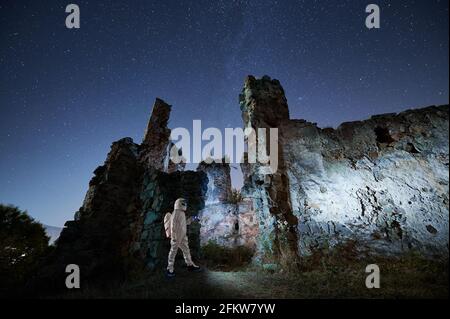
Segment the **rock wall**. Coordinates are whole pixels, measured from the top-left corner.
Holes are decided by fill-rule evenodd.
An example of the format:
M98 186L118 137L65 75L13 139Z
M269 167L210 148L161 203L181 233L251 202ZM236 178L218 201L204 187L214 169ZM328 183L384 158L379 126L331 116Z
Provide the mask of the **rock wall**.
M151 270L166 264L170 241L164 235L163 220L165 213L172 212L175 200L180 197L186 198L189 203L187 217L198 214L204 207L204 202L208 181L204 172L182 171L183 166L169 165L168 160L170 141L170 131L167 127L171 106L157 98L141 145L135 144L131 138L125 138L113 143L104 165L100 166L95 170L82 206L75 214L74 220L66 222L65 227L56 243L56 248L37 276L37 285L47 285L52 279L59 284L57 288L64 288L65 268L68 264L78 264L83 274L83 280L90 282L107 282L109 278L127 278L133 273L147 269ZM200 224L191 225L188 230L192 256L196 257L200 256ZM56 281L54 276L60 276Z
M164 267L170 245L163 228L164 214L172 211L175 200L181 196L188 200L187 216L199 215L201 222L188 228L191 251L194 257L200 256L200 246L212 240L221 245L232 247L244 245L255 250L256 264L276 263L287 269L295 268L301 257L320 247L328 247L348 241L356 242L358 249L381 254L398 254L411 250L419 251L426 255L448 256L449 226L449 106L431 107L394 114L375 116L365 121L345 123L335 129L322 129L304 120L291 120L283 89L278 81L265 77L259 79L249 76L239 100L245 128L279 128L278 169L274 174L262 174L258 163L241 163L245 183L241 191L244 200L230 203L231 188L230 165L200 163L197 171L184 171L184 165L169 164L170 131L167 127L171 106L160 99L156 100L142 144L135 144L131 138L125 138L113 143L105 163L95 170L82 206L71 221L67 222L56 244L56 249L36 276L47 287L50 280L63 288L66 264L79 264L85 281L107 282L108 278L127 278L135 271Z
M198 165L197 170L199 172L203 172L207 175L208 179L208 187L205 200L207 205L222 203L226 203L228 201L231 194L231 184L230 165L224 162L222 163L214 163L216 162L208 163L202 162Z
M288 171L291 199L294 212L298 218L299 252L305 254L316 246L333 245L346 240L356 240L362 248L374 253L395 254L417 249L425 254L448 254L449 227L448 184L449 175L448 106L440 106L372 117L368 120L343 124L336 129L320 129L315 124L302 121L285 121L281 124L283 148Z
M169 149L172 145L170 138L171 131L167 126L170 116L171 106L157 97L154 104L151 116L148 123L141 146L140 157L140 162L147 167L152 167L162 171L167 172L169 168Z
M111 278L121 279L135 270L139 268L139 263L129 251L140 236L136 231L136 219L141 209L141 202L139 197L142 169L138 161L138 145L134 143L131 138L125 138L113 143L104 165L100 166L95 170L82 206L75 214L74 220L66 222L59 238L56 242L55 250L40 269L33 284L39 287L39 290L47 289L64 289L65 275L65 267L69 264L75 264L79 266L82 272L83 280L101 283Z
M200 245L204 246L211 242L226 247L231 247L235 245L237 233L234 226L237 221L236 206L228 202L231 192L231 183L230 168L229 164L212 162L210 163L202 162L197 166L197 171L205 174L207 178L207 190L205 196L205 208L199 213L199 217L201 226L200 231Z
M292 209L290 198L287 170L284 159L283 144L278 144L278 170L272 174L261 174L259 163L244 163L242 167L245 178L243 192L244 197L252 200L254 209L257 213L259 233L256 242L256 254L255 261L259 263L271 263L275 261L285 268L295 268L299 261L298 250L298 241L296 229L298 222L297 218ZM273 80L266 76L259 80L249 75L246 80L240 99L240 106L244 123L244 127L257 129L262 128L278 128L281 122L289 119L289 112L283 88L277 80ZM267 149L270 149L269 139L267 139Z
M219 245L231 248L241 246L245 246L255 251L256 246L256 241L258 230L258 225L252 203L248 201L235 202L231 195L232 191L231 184L230 165L224 161L223 163L212 163L208 164L204 162L199 164L197 171L205 173L208 179L207 190L205 197L205 208L199 213L201 227L200 230L200 242L203 247L211 241Z
M257 165L245 163L242 167L245 177L243 190L244 196L252 199L259 221L259 236L257 242L259 261L263 262L272 252L276 260L283 262L283 248L295 249L299 256L308 254L316 248L333 246L350 240L358 243L358 248L372 253L397 254L415 249L425 254L448 255L449 223L448 187L449 171L449 106L442 106L375 116L368 120L343 124L336 129L322 129L305 120L289 120L286 100L279 82L266 77L258 80L250 76L246 81L240 99L245 127L279 127L279 169L276 174L263 176L257 174Z
M228 203L219 203L205 206L200 215L201 224L200 233L200 242L201 246L207 245L211 241L221 246L231 248L235 248L239 246L245 246L253 251L256 250L256 246L258 234L258 220L251 201L244 201L236 204Z
M237 232L238 233L237 244L239 246L246 246L255 252L257 245L257 240L259 233L259 224L258 220L257 215L253 206L253 201L249 199L245 199L237 205L237 213L238 217ZM235 228L236 231L236 225Z
M239 225L237 205L224 202L225 203L218 203L206 205L199 215L201 223L200 233L201 243L202 246L206 245L210 242L226 247L235 247L239 245L239 228L235 225Z
M167 212L172 212L174 203L180 197L185 198L188 202L188 208L186 212L186 217L195 216L204 208L204 198L207 187L207 178L205 174L201 172L185 171L187 172L176 172L168 174L154 169L149 169L144 176L140 197L142 201L142 219L138 233L141 233L139 244L135 246L144 260L148 269L155 269L157 266L162 267L167 263L167 258L170 247L170 241L166 238L163 221L164 217ZM200 254L200 223L193 223L188 228L189 243L192 256L197 259Z

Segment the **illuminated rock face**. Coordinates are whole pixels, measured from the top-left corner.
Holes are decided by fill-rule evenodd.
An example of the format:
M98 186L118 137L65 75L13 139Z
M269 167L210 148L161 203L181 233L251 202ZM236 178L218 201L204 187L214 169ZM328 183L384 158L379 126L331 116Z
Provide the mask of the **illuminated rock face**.
M449 106L431 107L394 114L375 116L368 120L343 124L336 129L322 129L305 120L289 120L283 91L278 81L265 77L258 80L248 77L241 98L241 107L245 126L278 127L280 139L279 170L276 175L258 176L255 164L242 164L245 180L243 191L244 197L252 198L259 223L258 254L261 261L272 253L282 263L283 249L296 249L298 255L310 254L312 250L325 246L329 247L352 240L357 243L360 250L383 254L397 254L411 250L417 250L426 255L448 255L449 227L449 141ZM287 203L280 213L280 193ZM296 245L292 243L292 231L295 235ZM280 245L280 238L289 240Z
M256 250L256 241L258 237L258 221L251 202L246 201L235 204L229 203L220 203L208 205L200 212L200 221L201 225L200 232L200 243L202 247L210 242L226 247L233 248L240 246L244 246L252 250Z
M204 246L210 242L227 247L232 247L236 245L236 237L238 233L235 228L237 221L237 214L236 205L232 204L228 202L231 192L231 185L230 168L229 164L212 162L210 164L203 162L198 165L197 171L202 172L206 175L208 180L207 189L205 196L205 208L199 213L200 223L201 223L200 234L201 245Z
M336 129L320 129L314 124L301 121L287 121L282 124L282 141L289 179L292 208L298 219L299 253L309 253L313 247L329 244L336 244L344 240L355 240L368 250L385 254L396 254L410 250L418 250L425 254L440 254L448 252L449 224L448 198L449 194L448 182L449 176L448 105L373 117L363 122L344 123Z
M296 229L298 222L297 218L292 209L290 198L287 169L284 158L283 145L278 142L278 168L276 172L270 175L261 175L259 163L241 165L245 177L244 186L242 192L244 197L252 201L258 222L258 236L256 240L256 254L255 261L259 263L270 263L277 262L285 268L294 268L299 261L298 250L298 241ZM282 122L289 119L289 111L283 89L278 80L273 80L266 76L258 80L249 75L246 80L240 99L240 105L244 126L257 130L261 128L279 128ZM270 144L268 140L266 148L270 150Z
M207 245L210 242L226 247L235 247L239 245L239 228L235 226L238 224L238 213L236 205L223 202L225 203L219 203L206 205L204 209L200 213L201 226L200 231L201 246Z
M239 246L245 246L251 249L255 249L258 227L254 212L250 203L242 202L236 203L230 202L231 188L230 165L226 163L213 163L209 164L201 162L196 171L205 173L208 178L207 189L205 196L205 207L199 214L201 226L200 231L200 240L202 246L212 242L219 245L231 248Z
M238 232L238 245L242 246L246 246L254 251L256 248L257 240L259 232L259 225L255 210L254 209L252 200L245 199L238 204L238 218L237 222Z
M197 168L197 171L203 172L207 175L208 179L208 188L205 200L205 205L210 205L222 203L226 203L231 195L231 186L230 165L226 163L217 163L213 162L209 164L202 161Z

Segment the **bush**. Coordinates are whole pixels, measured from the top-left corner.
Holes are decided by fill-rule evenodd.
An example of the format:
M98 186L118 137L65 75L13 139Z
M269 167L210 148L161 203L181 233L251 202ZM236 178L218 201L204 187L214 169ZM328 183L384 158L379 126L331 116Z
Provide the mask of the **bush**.
M35 221L25 212L20 211L17 207L0 205L0 296L6 293L10 294L21 288L36 269L43 256L48 252L49 247L48 243L49 239L46 235L44 227L39 223Z
M202 254L204 261L208 267L213 269L230 270L246 266L250 263L253 256L253 251L245 246L240 246L233 248L224 247L219 245L213 241L209 241L208 244L202 247Z

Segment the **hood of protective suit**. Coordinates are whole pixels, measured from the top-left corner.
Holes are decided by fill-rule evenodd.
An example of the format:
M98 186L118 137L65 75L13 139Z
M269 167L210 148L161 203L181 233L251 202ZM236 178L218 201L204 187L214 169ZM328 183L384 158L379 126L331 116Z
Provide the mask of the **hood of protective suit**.
M187 209L187 202L184 198L180 198L175 201L174 208L175 210L179 210L186 211Z

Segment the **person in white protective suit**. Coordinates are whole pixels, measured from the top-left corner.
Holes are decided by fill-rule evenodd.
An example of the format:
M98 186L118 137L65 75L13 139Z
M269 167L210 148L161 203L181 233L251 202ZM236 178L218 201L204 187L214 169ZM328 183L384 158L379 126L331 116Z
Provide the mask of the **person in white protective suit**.
M192 219L190 217L187 221L185 214L187 207L186 199L180 198L175 201L173 214L167 213L164 219L166 234L170 239L171 246L168 257L167 276L171 277L175 276L174 268L175 258L179 248L182 252L189 271L201 271L200 267L195 264L192 260L188 243L187 230L187 226L191 223Z

